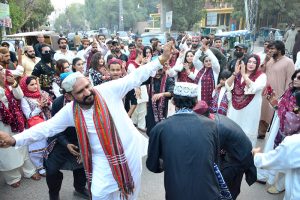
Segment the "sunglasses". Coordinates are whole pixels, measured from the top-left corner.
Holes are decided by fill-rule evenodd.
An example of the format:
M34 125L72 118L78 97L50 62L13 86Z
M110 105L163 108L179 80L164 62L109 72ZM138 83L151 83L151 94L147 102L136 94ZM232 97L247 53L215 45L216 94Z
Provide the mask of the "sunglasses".
M51 53L50 49L49 51L45 51L41 53L46 54L47 54Z

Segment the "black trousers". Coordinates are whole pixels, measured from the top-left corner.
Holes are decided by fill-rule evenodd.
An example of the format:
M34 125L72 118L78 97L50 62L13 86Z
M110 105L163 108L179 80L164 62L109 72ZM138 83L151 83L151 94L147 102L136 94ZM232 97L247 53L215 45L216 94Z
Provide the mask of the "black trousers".
M76 158L68 151L66 147L59 145L61 144L56 144L53 150L49 156L45 161L46 175L46 180L49 190L50 197L51 196L56 196L58 195L61 188L63 177L63 173L59 171L64 165L66 162L70 162L75 164L76 166ZM74 188L78 191L82 191L85 187L86 183L86 178L83 166L74 170L73 171L73 176L74 180L73 184Z
M243 168L237 164L233 164L225 163L223 162L221 165L221 172L226 183L231 194L233 199L235 200L240 193L240 189L243 176L244 172Z

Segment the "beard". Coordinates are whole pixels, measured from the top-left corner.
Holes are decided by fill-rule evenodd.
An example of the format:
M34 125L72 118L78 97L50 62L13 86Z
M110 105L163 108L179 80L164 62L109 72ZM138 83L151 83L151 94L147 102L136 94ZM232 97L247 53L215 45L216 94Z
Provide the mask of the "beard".
M76 100L77 103L81 105L88 106L92 106L94 103L94 95L95 95L93 91L90 92L92 93L88 96L84 97L85 98L81 101L82 100Z
M272 57L275 59L278 57L278 53L273 53Z
M194 49L198 48L199 45L197 44L192 44L192 48Z
M36 57L35 54L27 54L26 53L27 57L31 58L35 58Z
M63 49L67 49L67 45L63 45L59 48Z

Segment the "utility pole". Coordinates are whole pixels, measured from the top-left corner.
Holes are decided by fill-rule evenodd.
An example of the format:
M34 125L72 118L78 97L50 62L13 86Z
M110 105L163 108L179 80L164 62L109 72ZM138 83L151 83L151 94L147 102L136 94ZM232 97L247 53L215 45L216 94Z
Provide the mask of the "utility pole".
M166 14L166 4L164 4L164 0L160 0L160 28L161 32L164 32L165 30Z
M124 25L123 10L123 0L119 0L119 31L124 31Z

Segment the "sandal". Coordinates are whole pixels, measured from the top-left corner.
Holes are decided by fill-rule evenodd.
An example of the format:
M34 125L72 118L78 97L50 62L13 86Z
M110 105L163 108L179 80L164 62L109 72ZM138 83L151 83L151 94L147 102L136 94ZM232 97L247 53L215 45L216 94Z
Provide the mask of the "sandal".
M285 190L280 191L279 192L275 186L272 186L268 188L267 191L268 193L273 194L279 194L285 191Z
M37 181L41 179L41 177L38 173L34 173L36 174L33 174L30 178L33 180Z
M20 185L20 181L19 181L15 183L10 185L10 186L14 188L18 188Z

